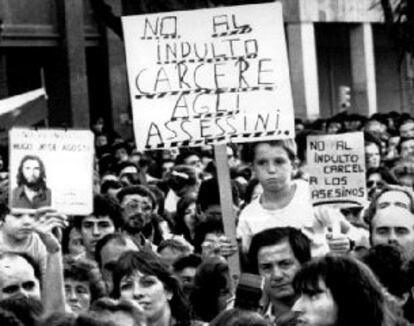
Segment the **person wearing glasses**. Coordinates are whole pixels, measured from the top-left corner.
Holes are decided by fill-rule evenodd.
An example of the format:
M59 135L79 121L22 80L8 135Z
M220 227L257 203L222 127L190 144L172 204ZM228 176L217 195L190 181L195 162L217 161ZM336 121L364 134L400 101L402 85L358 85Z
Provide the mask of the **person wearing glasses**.
M133 238L139 245L148 246L149 242L153 242L154 237L156 232L160 233L159 226L154 218L157 209L156 198L152 191L143 185L125 186L117 195L117 197L121 207L123 224L122 228L124 232Z
M371 199L378 193L382 190L385 185L390 184L394 185L398 185L398 181L390 172L387 168L383 167L376 168L371 168L367 169L366 176L368 198Z

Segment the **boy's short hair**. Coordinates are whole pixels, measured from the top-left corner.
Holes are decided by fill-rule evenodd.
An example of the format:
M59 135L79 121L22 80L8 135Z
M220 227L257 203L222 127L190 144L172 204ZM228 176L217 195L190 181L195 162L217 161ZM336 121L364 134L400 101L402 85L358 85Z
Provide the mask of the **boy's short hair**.
M107 180L103 182L101 186L101 194L107 194L109 189L120 189L122 188L122 184L120 181L116 180Z
M178 258L173 264L173 268L174 272L178 272L182 271L186 268L190 267L191 268L196 268L202 263L202 259L200 255L196 254L190 254L190 255Z
M247 156L245 159L249 162L253 162L254 160L256 147L260 144L268 144L273 147L277 146L281 147L286 150L287 153L290 160L293 161L296 159L297 155L297 146L294 139L290 138L288 139L271 140L265 141L255 142L247 144Z
M276 227L274 228L266 229L254 235L249 250L248 255L251 271L253 273L258 274L258 256L259 252L263 247L276 245L286 241L289 243L295 257L301 265L303 264L311 259L311 241L301 230L291 227Z
M71 257L65 257L63 261L64 265L63 269L64 279L70 279L81 282L86 282L88 283L91 294L92 301L104 296L106 291L98 268L94 261L91 261L87 259L80 259L76 260Z
M201 246L204 241L207 234L213 233L218 234L224 234L224 227L222 219L207 218L206 220L198 223L195 228L194 242L195 252L197 253L201 253Z
M185 149L180 151L180 152L175 161L176 166L177 165L181 165L185 164L185 160L189 157L194 155L200 157L201 156L199 152L193 149L187 149L187 148Z
M100 217L107 216L111 219L114 225L115 229L119 229L122 224L121 209L117 202L110 197L98 194L94 196L93 205L93 212L88 215L79 215L74 217L74 223L75 227L79 230L81 229L83 219L88 216L94 216L98 218Z
M157 249L158 254L159 253L166 248L170 248L181 252L186 255L192 253L193 249L191 245L183 239L182 240L174 238L162 240Z

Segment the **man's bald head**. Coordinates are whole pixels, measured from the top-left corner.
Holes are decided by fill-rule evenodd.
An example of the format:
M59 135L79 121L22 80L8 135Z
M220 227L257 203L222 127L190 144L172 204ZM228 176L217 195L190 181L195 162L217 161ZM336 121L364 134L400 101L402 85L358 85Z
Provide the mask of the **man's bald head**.
M22 296L35 298L40 300L40 287L39 276L33 263L21 255L12 253L5 253L0 255L0 301L14 297Z

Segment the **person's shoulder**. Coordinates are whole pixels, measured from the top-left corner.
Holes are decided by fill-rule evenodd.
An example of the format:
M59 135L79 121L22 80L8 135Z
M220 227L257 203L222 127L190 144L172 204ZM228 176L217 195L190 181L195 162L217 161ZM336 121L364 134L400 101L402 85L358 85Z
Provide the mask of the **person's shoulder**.
M296 186L298 191L310 191L308 190L310 189L309 182L303 179L299 178L298 179L294 179L293 182Z
M23 186L16 186L16 187L12 189L12 193L13 197L15 195L21 194L23 190Z
M257 211L262 210L264 210L263 209L260 203L260 197L253 199L250 203L245 206L240 213L239 219L240 218L242 218L244 216L250 216L252 212L253 213L257 213Z

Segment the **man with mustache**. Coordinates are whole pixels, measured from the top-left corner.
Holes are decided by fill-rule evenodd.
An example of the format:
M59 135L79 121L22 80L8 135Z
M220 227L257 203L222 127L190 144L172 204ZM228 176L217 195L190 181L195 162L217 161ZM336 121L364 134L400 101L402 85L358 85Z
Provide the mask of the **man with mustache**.
M32 155L25 155L21 161L17 175L17 183L18 187L14 188L12 192L12 207L16 208L38 209L37 208L51 205L51 190L46 185L46 176L44 164L38 156Z
M148 245L148 240L152 241L157 223L153 223L153 215L156 210L156 199L154 195L147 187L140 185L136 185L132 186L128 186L122 189L117 195L122 211L123 230L135 240L139 245L144 246Z

